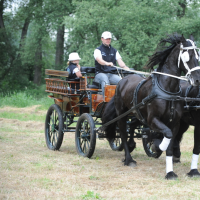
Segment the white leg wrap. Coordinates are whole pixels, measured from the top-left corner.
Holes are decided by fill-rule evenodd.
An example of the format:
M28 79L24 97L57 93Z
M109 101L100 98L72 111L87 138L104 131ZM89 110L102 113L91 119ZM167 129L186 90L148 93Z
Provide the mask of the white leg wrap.
M166 156L166 173L173 171L173 162L172 159L173 161L172 156Z
M161 144L159 146L160 150L165 151L166 151L166 150L168 147L171 139L169 139L165 137L164 137Z
M193 154L192 158L191 169L197 169L197 167L199 155Z

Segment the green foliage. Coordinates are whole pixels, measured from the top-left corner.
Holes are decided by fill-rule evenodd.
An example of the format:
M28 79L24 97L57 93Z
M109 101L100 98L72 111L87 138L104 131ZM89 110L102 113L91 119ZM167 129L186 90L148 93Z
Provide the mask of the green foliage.
M5 95L2 93L1 92L0 99L0 107L7 106L19 107L20 108L36 105L40 105L40 109L45 110L46 110L54 103L53 100L48 98L44 87L45 87L44 85L40 87L36 87L32 89L28 89L28 87L26 90L19 92L15 92Z
M149 57L155 50L159 40L169 34L176 32L183 34L187 39L192 32L198 46L200 43L200 26L199 1L195 0L169 0L165 1L143 0L103 0L99 1L93 0L49 0L33 1L21 0L18 4L18 8L10 11L4 9L10 8L12 4L13 0L5 0L3 5L0 9L5 27L0 27L0 93L6 93L12 91L22 91L27 87L32 86L35 77L40 76L42 85L44 83L45 69L55 69L56 35L59 26L65 25L64 66L60 65L64 70L67 62L69 53L74 52L78 52L81 58L81 66L94 66L94 60L93 53L95 48L101 45L101 35L103 31L111 31L113 35L112 46L117 49L120 53L127 66L132 67L138 70L142 70ZM39 47L42 48L42 57L36 57L36 53ZM41 73L37 73L36 66L40 62ZM25 38L21 38L23 34Z
M192 31L197 41L199 37L199 21L197 15L198 15L199 5L194 8L193 4L197 1L190 1L190 3L187 7L185 16L181 18L177 16L181 9L180 5L181 1L171 0L167 1L139 0L124 0L126 1L118 0L114 0L90 1L86 0L81 2L77 0L72 2L76 8L74 15L65 17L66 28L70 29L67 43L66 45L68 53L75 51L79 53L82 59L81 61L81 65L86 66L94 66L94 62L93 53L95 48L101 44L100 36L103 31L107 30L112 32L113 36L112 44L120 53L127 66L132 67L141 71L144 65L147 61L149 56L154 52L158 43L161 38L166 37L166 34L171 34L175 32L183 33L187 38Z

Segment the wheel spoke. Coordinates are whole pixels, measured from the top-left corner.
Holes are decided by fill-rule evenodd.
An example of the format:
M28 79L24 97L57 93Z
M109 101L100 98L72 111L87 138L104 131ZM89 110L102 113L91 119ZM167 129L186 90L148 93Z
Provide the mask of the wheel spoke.
M87 145L89 150L90 146L90 144L89 146L90 142L87 138Z
M54 147L54 134L53 135L52 133L51 142Z
M53 125L55 122L54 114L55 112L53 109L52 115L52 119Z
M56 129L54 140L56 143L58 141L59 133Z
M51 129L50 131L49 129L49 135L50 139L52 135L53 134Z
M88 152L86 150L86 141L84 141L84 153Z
M54 109L54 124L56 124L56 113Z
M51 114L50 117L50 126L52 121L53 124L54 123L53 120L53 114Z
M82 146L82 150L84 154L85 152L85 141L83 141Z
M84 152L84 141L85 140L81 139L81 144L80 145L83 152Z
M85 131L85 123L86 121L84 119L82 126L84 133Z
M86 136L86 138L87 142L91 143L90 142Z

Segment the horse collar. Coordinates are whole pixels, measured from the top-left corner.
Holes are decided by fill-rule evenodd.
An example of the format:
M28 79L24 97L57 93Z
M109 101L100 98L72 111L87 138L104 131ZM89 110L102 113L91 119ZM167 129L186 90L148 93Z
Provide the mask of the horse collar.
M156 77L153 73L152 78L152 92L153 94L157 94L157 97L155 98L158 98L170 101L173 100L177 100L177 96L178 98L181 94L181 88L179 85L179 91L174 93L167 91L161 87L159 83L158 82L157 75Z
M180 88L178 92L174 93L172 93L163 89L159 84L156 75L152 74L152 90L150 96L154 94L156 94L156 98L165 99L163 100L171 101L171 108L170 117L169 121L172 122L174 113L174 101L178 100L178 97L180 97L181 91L181 87L178 88ZM143 79L137 86L134 92L133 99L131 103L134 102L132 103L136 106L138 102L137 101L138 93L141 87L146 81L146 79ZM147 125L147 123L143 116L142 115L139 108L136 108L135 111L135 113L137 117L140 121L141 122L145 125Z

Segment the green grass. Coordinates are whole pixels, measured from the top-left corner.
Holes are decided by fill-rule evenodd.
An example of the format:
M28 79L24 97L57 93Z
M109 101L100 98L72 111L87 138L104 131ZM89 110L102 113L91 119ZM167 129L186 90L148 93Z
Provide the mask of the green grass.
M83 197L81 198L85 200L94 199L102 199L98 193L95 194L93 191L87 191L87 194L85 195L80 196Z
M33 121L39 121L43 122L45 121L45 117L44 115L28 114L23 114L22 112L22 114L10 112L0 112L0 118L13 119L17 119L21 121L28 121L32 120Z

